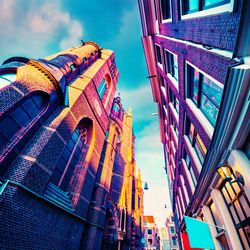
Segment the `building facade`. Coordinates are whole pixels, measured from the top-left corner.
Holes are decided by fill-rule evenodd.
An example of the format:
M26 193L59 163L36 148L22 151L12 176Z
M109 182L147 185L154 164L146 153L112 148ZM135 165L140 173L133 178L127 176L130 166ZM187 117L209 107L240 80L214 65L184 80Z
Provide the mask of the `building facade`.
M164 227L159 229L160 245L160 250L169 250L170 248L170 241L168 233L168 231L167 227Z
M132 116L126 115L120 117L121 128L114 130L112 115L115 111L114 97L119 73L116 67L112 51L100 48L95 42L85 42L80 46L71 48L43 59L36 60L22 57L14 57L6 60L0 68L0 170L1 234L0 240L2 249L101 249L104 241L104 233L110 208L110 198L113 192L117 192L121 200L120 184L124 185L126 178L130 178L130 182L126 181L126 187L128 199L126 209L130 212L130 227L138 225L137 217L133 219L132 212L127 207L131 207L133 190L143 200L143 193L138 185L136 191L132 187L132 183L139 183L131 168L135 166L134 154L132 158L135 137L132 134ZM119 186L111 185L113 176L120 163L126 171L131 171L131 176L123 175ZM120 143L123 150L131 153L131 158L122 160L116 164L115 158L119 140L125 144ZM133 211L138 212L135 207ZM129 128L124 129L125 125Z
M175 226L174 220L174 216L173 215L169 216L166 220L166 224L167 232L169 239L169 249L172 250L178 250L179 248L178 243L178 239Z
M145 244L144 249L147 250L153 249L158 250L160 249L160 240L159 235L158 228L156 224L153 216L144 216L144 232Z
M250 65L249 57L250 53L249 42L250 37L249 20L250 2L245 0L209 1L163 0L139 0L143 36L142 40L154 99L158 107L161 138L163 145L171 199L174 213L176 227L181 247L181 234L186 232L184 215L204 220L208 223L219 227L211 226L210 229L216 249L250 249L249 227L250 221L250 209L249 205L250 191L249 116L249 91ZM226 168L229 172L227 176L222 173Z
M130 249L142 249L141 240L143 237L143 191L140 171L136 172L135 149L135 137L132 128L132 114L131 109L127 114L124 110L121 103L120 97L116 97L114 102L110 117L110 123L107 138L107 146L103 148L106 150L105 156L110 155L108 161L112 160L112 164L106 164L112 166L112 174L109 180L105 177L105 181L109 183L108 208L106 219L104 234L103 249L117 249L121 250ZM109 149L111 151L107 153Z

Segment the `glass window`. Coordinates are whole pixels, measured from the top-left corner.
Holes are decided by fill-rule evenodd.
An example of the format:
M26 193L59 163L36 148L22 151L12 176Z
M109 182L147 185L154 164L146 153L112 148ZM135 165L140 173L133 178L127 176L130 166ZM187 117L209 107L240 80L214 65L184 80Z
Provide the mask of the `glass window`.
M176 246L177 245L177 241L175 236L172 236L172 242L173 246Z
M4 74L0 75L0 89L1 89L9 85L16 80L16 74L14 73L10 73L8 74Z
M156 20L158 20L158 16L157 9L156 1L154 0L154 2L155 14Z
M163 20L171 18L171 12L170 8L171 8L170 4L170 0L161 0L161 4L162 18Z
M182 0L182 10L183 14L189 14L195 12L201 11L207 9L217 7L226 4L230 2L230 0Z
M175 228L174 227L170 227L170 230L173 235L175 232Z
M100 97L100 99L102 99L105 93L107 88L107 84L104 79L103 79L101 83L99 84L98 89L98 93Z
M210 205L209 203L209 208L213 218L214 222L216 226L222 227L222 223L221 218L218 213L215 206L213 201L211 201ZM216 227L217 231L218 232L222 231L222 228L220 228Z
M171 89L169 88L170 101L173 105L177 113L179 113L179 101L178 100Z
M120 110L120 106L116 103L114 103L113 108L114 113L113 111L113 113L117 116L119 116Z
M167 73L171 74L177 81L178 79L178 62L177 55L175 55L171 53L170 52L165 50L165 55L167 67L166 69Z
M250 203L246 194L245 193L244 189L237 183L231 183L225 182L227 183L222 183L220 190L222 194L227 207L233 221L239 237L243 246L244 246L244 249L250 249L250 232L249 228L250 222Z
M75 63L74 63L70 65L71 71L74 71L77 67Z
M148 229L148 234L152 234L152 229Z
M84 162L85 156L87 152L88 146L87 147L88 135L88 129L86 125L85 126L81 125L74 132L71 137L71 138L65 148L51 177L51 182L56 185L60 187L64 192L68 191L69 184L74 172L76 167L78 166L82 166Z
M192 166L190 158L186 151L184 149L184 155L183 157L185 161L187 166L190 173L190 176L194 185L195 187L197 183L197 179L195 173L193 169L193 166Z
M188 94L194 103L202 112L213 126L215 126L218 114L222 96L223 91L223 87L221 84L213 82L213 81L209 79L205 76L189 65L187 65L187 79L188 81L187 86L190 90Z
M205 162L204 161L205 156L207 151L206 147L203 142L196 130L194 126L186 116L186 133L191 143L193 148L194 148L201 163Z
M2 116L0 120L0 147L4 145L6 143L12 140L16 135L22 131L24 131L31 122L35 119L44 111L46 107L48 102L48 98L47 96L42 94L36 93L35 95L26 97L21 103L17 104L15 108L11 111Z
M159 45L155 45L156 54L157 60L158 63L162 64L161 51L160 46Z
M203 3L202 8L205 9L219 6L230 2L230 0L203 0L202 3Z

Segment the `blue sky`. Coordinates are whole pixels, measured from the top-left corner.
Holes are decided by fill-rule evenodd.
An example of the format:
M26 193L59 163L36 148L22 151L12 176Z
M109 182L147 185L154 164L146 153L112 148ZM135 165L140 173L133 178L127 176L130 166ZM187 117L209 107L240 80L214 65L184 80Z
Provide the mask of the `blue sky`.
M120 1L114 0L100 0L94 1L76 0L72 1L68 0L1 0L0 5L1 12L0 19L0 42L1 46L0 55L1 64L6 59L13 56L25 56L35 58L42 58L66 48L80 44L80 40L87 41L91 40L97 42L101 47L114 50L117 66L120 72L120 78L117 86L126 110L131 107L133 111L133 125L136 138L136 151L137 167L141 169L143 180L148 182L150 189L144 193L145 202L144 206L145 214L156 216L158 224L162 225L164 219L171 209L167 196L166 174L163 168L164 166L162 146L160 142L158 120L157 116L152 117L150 113L158 111L153 102L150 85L146 76L148 75L141 43L141 27L137 2L133 0ZM168 209L163 208L166 203Z

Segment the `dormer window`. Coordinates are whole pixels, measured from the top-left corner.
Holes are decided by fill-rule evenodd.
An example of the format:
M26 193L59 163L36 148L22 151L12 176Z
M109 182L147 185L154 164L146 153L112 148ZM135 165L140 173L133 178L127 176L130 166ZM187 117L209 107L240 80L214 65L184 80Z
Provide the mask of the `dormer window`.
M87 61L87 57L84 57L83 60L84 63L88 62Z

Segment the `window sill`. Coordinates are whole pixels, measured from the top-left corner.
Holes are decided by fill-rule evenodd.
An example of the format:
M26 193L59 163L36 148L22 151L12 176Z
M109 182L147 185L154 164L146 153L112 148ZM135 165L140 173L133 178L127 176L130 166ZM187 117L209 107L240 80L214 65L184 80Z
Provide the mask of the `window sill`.
M174 87L177 92L178 93L179 93L178 82L170 73L167 73L167 76L170 80L174 86Z
M157 62L157 66L163 71L163 65L161 63Z
M174 107L172 103L169 103L169 106L174 117L175 121L177 124L176 124L178 128L179 123L179 119L178 114Z
M164 19L160 22L163 24L172 22L172 17L171 17L167 19Z
M214 130L213 126L210 123L200 109L198 109L191 99L186 99L187 106L189 107L195 116L199 121L199 122L202 126L206 132L210 139L212 139L213 134Z
M192 193L193 194L194 194L195 188L195 186L192 180L191 175L189 171L186 163L184 159L181 159L182 164L184 168L184 170L188 180Z
M187 135L184 135L184 140L190 154L192 159L193 159L194 163L195 166L193 166L197 168L195 169L198 169L198 173L200 174L202 167L202 165L195 150L192 146Z

